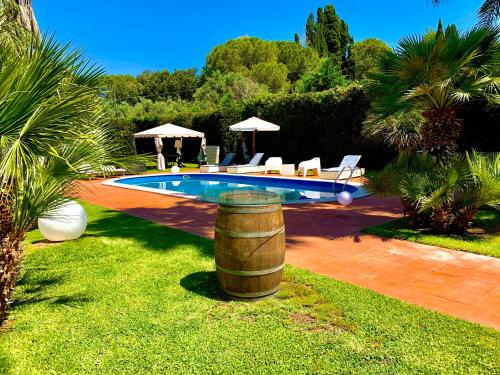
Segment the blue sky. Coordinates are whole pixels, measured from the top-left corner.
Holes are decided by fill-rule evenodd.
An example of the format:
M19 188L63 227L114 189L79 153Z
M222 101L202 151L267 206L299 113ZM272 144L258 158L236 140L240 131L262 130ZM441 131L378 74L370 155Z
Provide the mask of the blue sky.
M75 46L83 49L92 60L105 67L108 73L137 74L145 69L181 69L191 67L201 68L208 52L216 45L239 36L248 35L270 40L292 40L296 31L303 37L306 18L319 7L333 2L338 14L348 23L355 42L370 37L377 37L394 46L403 35L422 33L430 27L435 27L439 18L443 19L443 24L456 23L461 30L475 25L477 10L483 0L445 0L440 7L433 6L430 0L347 0L325 1L301 0L232 1L228 0L200 1L188 0L180 1L158 0L76 0L72 1L50 0L33 0L35 12L42 31L56 34L58 39L63 42L72 41Z

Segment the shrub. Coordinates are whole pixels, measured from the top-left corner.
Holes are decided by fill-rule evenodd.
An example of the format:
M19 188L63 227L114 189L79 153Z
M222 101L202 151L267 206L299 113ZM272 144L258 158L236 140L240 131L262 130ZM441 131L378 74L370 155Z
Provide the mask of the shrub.
M295 88L297 92L310 92L327 90L339 86L345 86L348 84L348 80L343 75L339 67L329 58L324 58L316 69L305 74L296 84Z
M367 190L380 195L398 195L401 199L405 213L409 217L411 225L415 228L430 226L433 231L440 233L455 233L462 234L469 226L478 210L484 205L490 205L498 208L500 204L500 153L484 154L473 151L464 155L456 155L444 162L439 162L437 158L426 153L411 154L407 152L401 153L397 159L387 165L380 174L370 179L367 185Z
M419 147L421 143L421 136L420 132L423 121L421 114L415 110L397 114L383 119L379 119L371 117L365 122L362 133L366 136L385 143L388 147L393 147L400 152L404 150L416 151Z

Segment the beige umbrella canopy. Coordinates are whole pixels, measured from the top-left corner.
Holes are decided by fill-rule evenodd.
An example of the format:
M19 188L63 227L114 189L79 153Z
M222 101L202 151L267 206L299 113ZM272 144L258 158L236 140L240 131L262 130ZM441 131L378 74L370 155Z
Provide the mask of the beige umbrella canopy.
M255 140L257 131L280 131L280 126L260 119L256 117L252 117L248 119L230 126L230 130L234 131L249 132L253 132L253 154L257 153L256 152L256 145Z
M201 138L201 146L202 152L204 147L206 147L206 142L204 133L172 124L168 123L163 125L134 134L134 138L155 138L155 144L158 155L158 160L157 165L159 170L165 170L165 161L162 152L163 145L162 138L178 138L181 140L177 144L179 151L182 144L182 138L191 138L196 137Z

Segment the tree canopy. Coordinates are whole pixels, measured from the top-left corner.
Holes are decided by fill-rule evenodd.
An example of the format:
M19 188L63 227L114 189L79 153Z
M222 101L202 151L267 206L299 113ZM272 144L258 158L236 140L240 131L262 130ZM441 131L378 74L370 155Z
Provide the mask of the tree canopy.
M230 72L230 73L223 74L217 71L210 76L202 86L197 89L194 95L194 100L205 103L208 105L221 105L224 101L232 99L238 101L242 101L250 99L268 92L266 86L262 85L247 77L239 73Z
M304 47L298 43L287 41L274 42L278 48L278 62L284 64L287 69L287 77L290 82L293 83L299 79L307 72L315 68L318 64L320 59L317 51L309 47Z
M278 62L278 48L276 44L271 42L254 37L241 37L239 38L230 40L223 44L216 46L208 55L206 59L205 70L208 74L218 71L222 73L235 72L247 75L253 66L261 63Z
M142 93L142 86L135 77L128 75L109 75L101 78L101 85L106 97L110 100L117 103L126 102L133 104L137 103Z
M322 8L317 8L316 20L312 12L308 17L306 24L306 44L316 50L321 57L329 57L342 68L344 74L351 75L352 63L350 59L350 48L353 43L353 39L349 32L348 26L346 22L338 16L333 5L329 4Z
M166 98L191 99L198 85L198 78L196 74L196 69L192 68L193 69L177 70L173 72L166 70L154 72L150 71L145 71L138 76L137 79L142 88L141 96L155 98L159 100L166 99Z
M390 51L390 47L383 41L375 38L369 38L352 45L352 57L355 69L354 79L361 79L366 78L368 74L376 70L378 63L378 58L383 51Z
M209 76L217 71L223 73L239 73L259 83L266 85L271 92L279 92L287 89L291 83L295 82L306 72L316 67L319 60L319 55L314 49L289 41L267 41L252 37L241 37L227 42L214 48L207 57L204 72L204 76Z
M318 67L314 70L306 74L297 82L296 89L299 92L303 92L324 91L339 86L346 86L349 80L344 76L337 65L329 58L323 58Z

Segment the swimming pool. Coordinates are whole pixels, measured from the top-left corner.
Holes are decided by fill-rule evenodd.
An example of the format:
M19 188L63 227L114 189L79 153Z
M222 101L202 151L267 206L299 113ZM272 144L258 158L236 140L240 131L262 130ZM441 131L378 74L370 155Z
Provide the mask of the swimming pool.
M359 184L349 183L344 188L344 183L335 183L331 181L294 178L288 178L223 174L187 173L189 174L168 174L118 178L103 183L107 185L140 190L195 199L212 202L216 202L219 195L228 191L240 190L265 191L279 194L284 204L337 201L336 194L344 189L352 194L355 199L368 194Z

